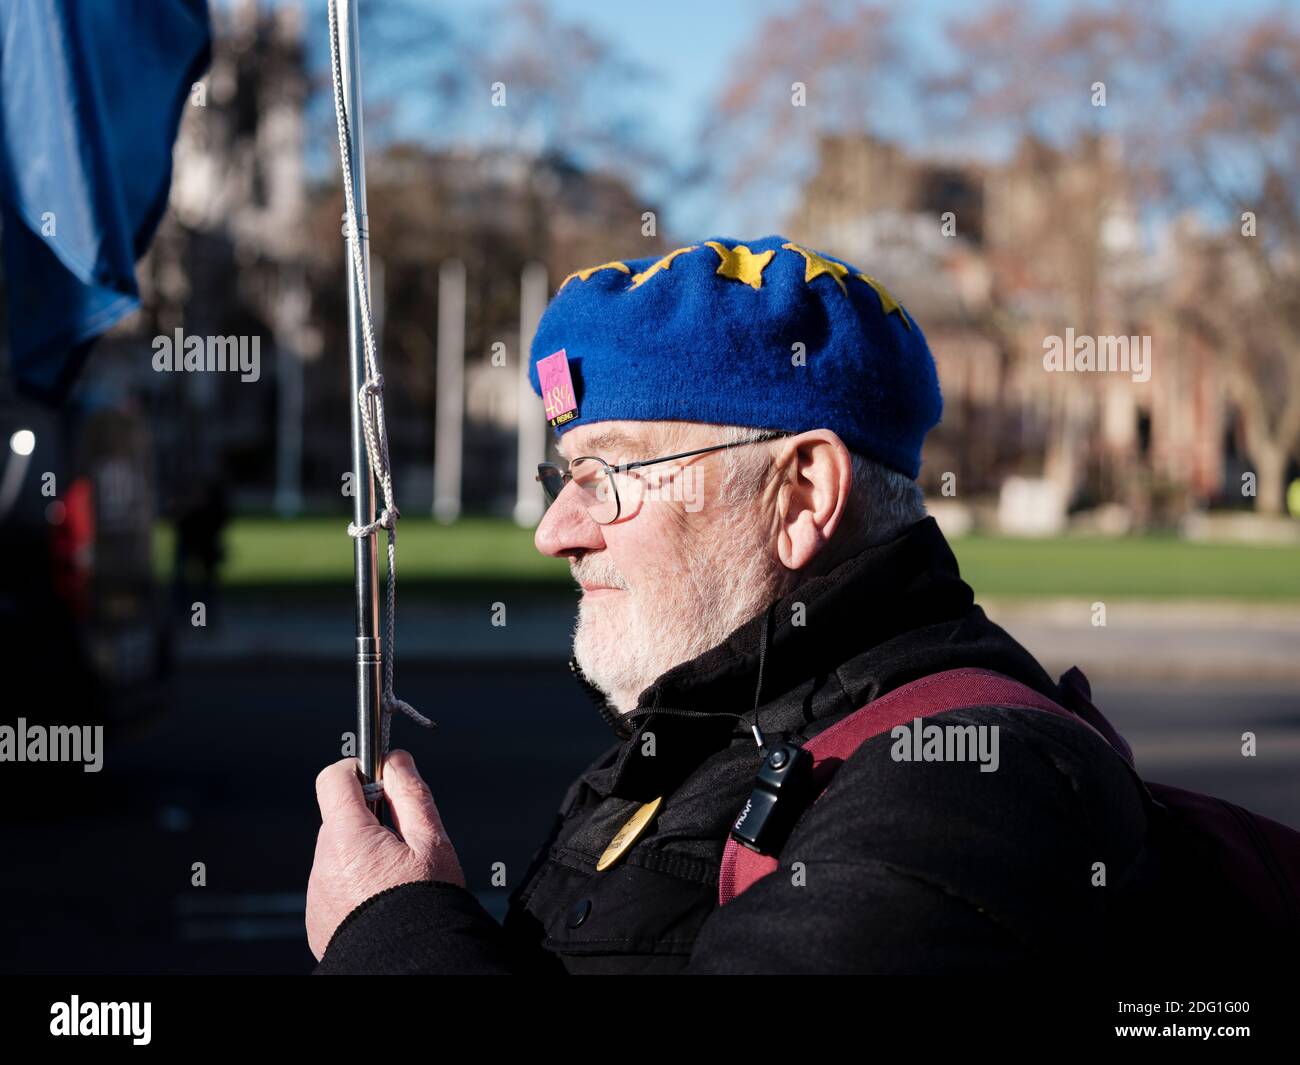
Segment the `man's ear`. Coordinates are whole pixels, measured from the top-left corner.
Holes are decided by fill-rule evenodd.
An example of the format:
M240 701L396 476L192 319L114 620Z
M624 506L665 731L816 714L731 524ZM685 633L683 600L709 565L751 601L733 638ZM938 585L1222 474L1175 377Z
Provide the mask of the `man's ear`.
M850 452L837 434L827 429L818 429L786 438L778 455L777 540L776 547L778 558L788 570L804 569L823 550L843 518L852 486L852 466Z

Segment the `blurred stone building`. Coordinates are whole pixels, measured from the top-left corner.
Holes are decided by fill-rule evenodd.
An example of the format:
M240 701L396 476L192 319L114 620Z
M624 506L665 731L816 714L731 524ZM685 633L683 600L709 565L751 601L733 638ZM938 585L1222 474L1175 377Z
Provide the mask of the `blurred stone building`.
M923 482L937 496L943 473L955 473L958 499L996 497L1010 476L1041 481L1061 511L1119 502L1136 521L1165 519L1223 496L1232 467L1229 422L1218 365L1169 310L1168 293L1194 253L1177 226L1144 234L1117 150L1104 138L1089 139L1066 152L1027 139L1005 165L956 164L916 157L896 145L863 136L823 138L817 168L788 227L797 238L860 264L887 283L923 326L938 364L945 403L944 421L928 441ZM1071 328L1075 335L1152 337L1151 379L1141 382L1119 373L1049 373L1043 368L1044 340Z

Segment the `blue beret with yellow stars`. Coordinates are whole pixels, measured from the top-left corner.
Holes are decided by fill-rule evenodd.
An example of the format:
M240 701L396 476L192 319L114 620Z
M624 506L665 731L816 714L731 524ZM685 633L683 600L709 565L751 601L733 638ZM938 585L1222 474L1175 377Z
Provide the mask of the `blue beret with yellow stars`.
M529 377L558 433L603 420L679 420L739 425L796 432L828 427L852 450L915 479L925 435L941 418L942 404L935 364L921 329L880 282L847 263L776 235L746 242L720 237L673 250L662 257L606 262L567 276L540 320L531 349ZM568 364L563 379L555 376L556 362Z

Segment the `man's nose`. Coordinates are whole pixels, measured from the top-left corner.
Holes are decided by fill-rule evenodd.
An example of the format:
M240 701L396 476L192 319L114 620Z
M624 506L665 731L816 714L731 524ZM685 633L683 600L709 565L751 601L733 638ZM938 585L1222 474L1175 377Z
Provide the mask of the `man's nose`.
M545 512L535 532L535 547L541 554L553 557L567 557L578 551L597 550L605 547L602 528L592 517L579 498L580 492L573 483L568 483Z

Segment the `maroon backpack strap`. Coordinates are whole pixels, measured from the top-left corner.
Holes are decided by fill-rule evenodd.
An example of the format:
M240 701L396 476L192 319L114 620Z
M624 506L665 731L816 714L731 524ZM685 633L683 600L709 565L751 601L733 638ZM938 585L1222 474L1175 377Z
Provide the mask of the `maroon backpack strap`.
M893 690L856 710L801 745L813 754L813 775L819 799L835 770L865 741L916 719L977 706L1036 709L1078 721L1080 717L1013 678L985 669L961 668L927 676ZM719 905L724 905L778 867L778 858L750 850L729 836L724 847L719 880Z
M1073 666L1061 676L1059 683L1063 698L1063 706L1095 729L1132 769L1135 765L1130 746L1091 701L1091 688L1087 678L1077 666Z

